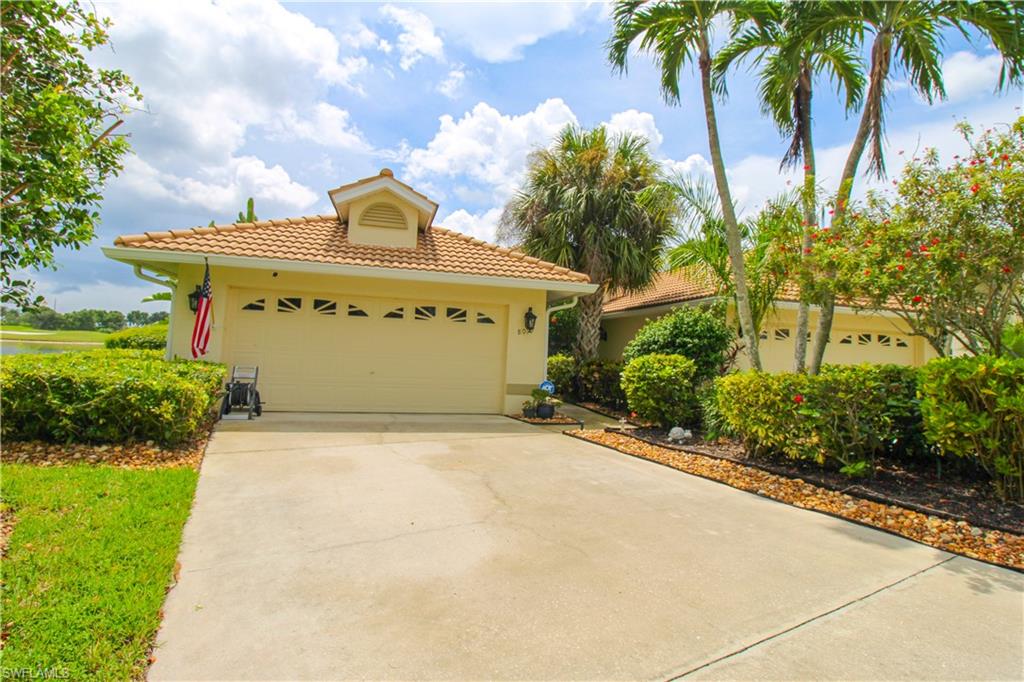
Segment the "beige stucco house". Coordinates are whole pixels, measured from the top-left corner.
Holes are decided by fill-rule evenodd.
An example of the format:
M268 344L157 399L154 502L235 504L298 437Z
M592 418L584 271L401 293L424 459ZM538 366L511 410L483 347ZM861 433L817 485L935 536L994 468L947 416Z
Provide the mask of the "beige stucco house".
M108 257L134 266L139 277L169 286L173 293L167 356L190 357L190 338L194 320L188 297L202 281L205 262L209 262L213 295L213 330L207 359L233 365L258 365L261 396L268 410L496 413L515 411L545 376L548 308L596 290L585 275L433 225L437 204L385 171L328 192L335 214L120 236L105 252ZM527 312L536 319L534 330L527 329Z
M885 311L859 312L848 306L836 307L831 340L826 349L825 362L834 364L889 363L919 366L938 355L923 338L912 335L903 321L894 314ZM711 303L717 299L714 287L683 272L659 274L651 286L640 293L611 295L603 306L601 356L608 359L620 359L625 346L648 320L658 318L678 306ZM798 301L796 290L791 287L783 289L773 312L768 313L762 326L759 347L763 369L774 372L792 371ZM746 356L741 353L736 360L740 369L750 368ZM810 327L812 332L817 323L817 315L812 309ZM727 313L730 321L735 317L731 306Z

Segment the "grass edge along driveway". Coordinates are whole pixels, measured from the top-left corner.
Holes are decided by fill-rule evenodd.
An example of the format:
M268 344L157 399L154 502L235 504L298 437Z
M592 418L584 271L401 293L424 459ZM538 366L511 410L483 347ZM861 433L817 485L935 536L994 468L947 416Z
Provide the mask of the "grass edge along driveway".
M160 623L160 611L171 579L184 525L190 511L199 472L190 468L128 469L105 466L38 467L29 465L4 465L2 491L4 515L12 514L14 525L3 566L2 622L5 641L2 657L2 678L21 675L54 676L75 679L93 675L103 679L141 679L145 673L149 651Z

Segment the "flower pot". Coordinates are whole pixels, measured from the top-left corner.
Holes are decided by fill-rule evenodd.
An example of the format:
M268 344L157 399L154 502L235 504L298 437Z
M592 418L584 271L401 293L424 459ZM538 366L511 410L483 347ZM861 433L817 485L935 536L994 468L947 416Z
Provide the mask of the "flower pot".
M537 407L523 407L523 416L527 418L535 418L537 415Z
M545 403L540 405L536 408L536 412L538 417L544 419L550 419L554 417L555 411L555 405Z

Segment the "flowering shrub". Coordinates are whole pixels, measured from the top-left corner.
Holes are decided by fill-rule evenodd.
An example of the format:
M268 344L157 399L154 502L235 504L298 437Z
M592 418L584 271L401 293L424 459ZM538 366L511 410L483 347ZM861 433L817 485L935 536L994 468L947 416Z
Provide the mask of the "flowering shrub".
M98 350L48 355L17 355L5 359L0 370L0 409L2 416L0 427L3 438L22 440L38 439L61 442L123 442L137 440L153 440L165 445L173 445L196 436L208 418L224 379L224 365L202 362L162 360L158 352L147 350Z
M936 359L923 367L920 391L925 434L944 453L961 457L975 458L991 477L999 493L1006 498L1024 500L1024 358L1011 359L983 356Z
M816 376L789 373L775 374L748 372L726 376L717 381L717 408L727 426L741 438L752 455L781 454L796 459L806 459L837 468L851 476L871 473L875 458L921 450L920 413L916 396L916 369L892 365L864 365L857 366L827 366Z

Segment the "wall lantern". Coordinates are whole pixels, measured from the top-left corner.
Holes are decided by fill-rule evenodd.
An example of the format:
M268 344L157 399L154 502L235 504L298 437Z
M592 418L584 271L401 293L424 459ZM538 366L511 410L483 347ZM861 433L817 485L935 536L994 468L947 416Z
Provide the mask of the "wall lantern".
M532 333L535 327L537 320L537 315L533 313L532 307L530 307L524 316L524 321L525 327L527 331Z
M196 313L198 309L198 305L201 292L201 286L197 284L194 291L188 294L187 298L188 300L188 305L191 312Z

